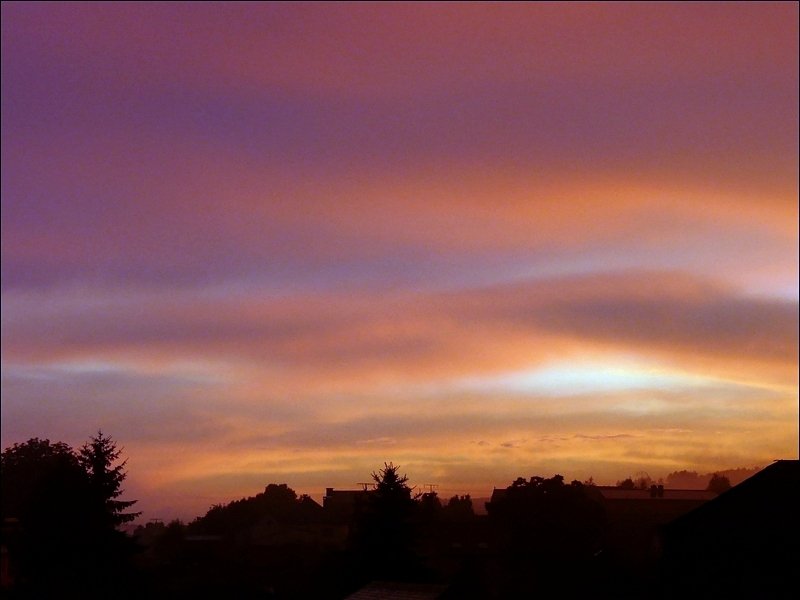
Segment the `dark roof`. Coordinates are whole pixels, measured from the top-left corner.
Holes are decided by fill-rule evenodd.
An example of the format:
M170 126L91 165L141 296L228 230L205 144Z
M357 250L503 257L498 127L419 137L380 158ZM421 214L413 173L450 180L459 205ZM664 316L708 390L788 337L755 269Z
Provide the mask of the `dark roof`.
M787 597L787 590L797 589L797 568L800 552L800 460L779 460L705 504L662 527L661 538L667 598L684 596L687 588L695 590L698 595L742 597Z
M729 528L733 525L740 527L751 525L762 529L768 522L785 523L789 520L797 524L798 504L800 497L800 460L779 460L700 507L669 524L665 531L677 535L684 532L691 532L696 535L702 532Z
M368 584L349 596L347 596L347 600L434 600L441 597L448 587L444 585L377 581Z
M300 506L307 510L316 511L321 510L323 507L312 498L308 496L302 496L299 500Z
M503 498L507 495L507 488L494 488L489 502L494 502Z
M663 491L663 496L652 496L650 489L627 489L614 486L586 486L585 490L589 493L596 492L605 500L611 501L616 500L682 500L705 501L711 500L718 495L714 492L703 490L673 489L665 488ZM501 488L494 488L491 498L492 502L504 498L507 494L507 489Z
M339 490L329 489L326 493L324 497L325 498L346 499L350 499L358 497L369 492L365 490Z
M657 500L661 501L666 500L690 500L707 501L713 499L718 495L714 492L703 490L672 489L668 488L663 488L663 496L652 496L650 489L628 489L612 486L595 486L597 490L605 500Z

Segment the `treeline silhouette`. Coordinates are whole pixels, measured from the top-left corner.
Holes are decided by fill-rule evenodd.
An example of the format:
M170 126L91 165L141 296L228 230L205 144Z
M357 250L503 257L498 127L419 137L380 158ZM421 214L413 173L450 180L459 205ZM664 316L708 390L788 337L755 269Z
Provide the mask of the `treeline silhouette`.
M759 467L741 468L724 470L701 474L695 471L684 470L671 472L665 477L665 484L670 487L692 489L708 489L714 479L725 478L731 486L736 485L760 471Z
M730 479L723 473L729 473L737 475L737 483L746 479L746 475L752 475L760 469L756 468L752 470L746 469L740 469L711 473L700 477L696 472L684 471L670 473L667 477L667 485L672 488L703 489L719 494L724 492L732 487ZM623 480L617 481L616 487L628 490L664 489L664 479L654 480L645 474L640 474L635 477L631 476Z
M562 476L518 478L506 487L495 489L484 514L476 514L470 495L456 495L443 502L435 491L421 492L412 487L400 468L389 461L372 474L372 483L361 490L327 490L323 505L281 483L270 483L257 495L214 506L189 523L155 521L140 525L131 537L119 529L139 515L130 510L136 500L121 500L125 464L114 441L100 432L79 449L35 438L2 451L3 587L8 597L153 598L344 598L367 585L412 585L438 598L515 598L545 595L669 598L679 596L697 575L687 569L687 554L680 541L691 537L684 526L663 538L671 553L665 559L652 543L661 540L661 526L705 502L647 492L648 488L622 481L617 488L597 486L591 481L567 483ZM667 585L665 575L682 586Z

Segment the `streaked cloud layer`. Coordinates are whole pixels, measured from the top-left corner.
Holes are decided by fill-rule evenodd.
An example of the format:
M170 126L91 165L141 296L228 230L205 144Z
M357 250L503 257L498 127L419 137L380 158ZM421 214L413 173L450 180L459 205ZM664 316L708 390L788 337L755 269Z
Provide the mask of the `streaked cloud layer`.
M534 472L613 481L643 469L657 475L685 467L708 471L798 456L798 17L796 4L338 4L2 4L2 445L36 436L78 443L101 426L122 442L130 459L130 490L150 516L195 516L211 503L254 492L274 480L317 495L326 486L350 486L388 459L401 464L416 481L438 481L444 493L478 492Z

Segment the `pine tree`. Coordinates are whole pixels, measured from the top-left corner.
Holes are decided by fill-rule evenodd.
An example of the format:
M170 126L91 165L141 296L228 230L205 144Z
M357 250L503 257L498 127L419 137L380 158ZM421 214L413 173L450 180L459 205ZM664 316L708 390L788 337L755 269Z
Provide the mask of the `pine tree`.
M102 504L103 513L107 521L105 524L115 527L133 520L142 513L139 512L123 512L134 504L137 500L127 501L118 499L123 493L121 485L127 475L124 470L127 460L115 465L122 452L116 445L112 438L105 435L99 430L97 436L92 437L89 442L83 445L79 452L79 459L90 478L92 492L98 504Z

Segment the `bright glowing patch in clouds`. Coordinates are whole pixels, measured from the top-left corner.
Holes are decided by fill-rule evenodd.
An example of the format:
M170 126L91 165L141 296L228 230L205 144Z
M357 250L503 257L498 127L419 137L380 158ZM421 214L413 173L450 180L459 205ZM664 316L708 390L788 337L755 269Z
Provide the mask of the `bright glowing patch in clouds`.
M489 393L501 391L547 395L577 395L589 393L597 393L601 394L622 391L654 389L676 389L698 387L711 384L706 377L660 371L654 366L649 367L635 361L611 360L606 362L587 362L573 361L547 365L535 370L511 373L490 377L464 380L462 384L465 388Z

